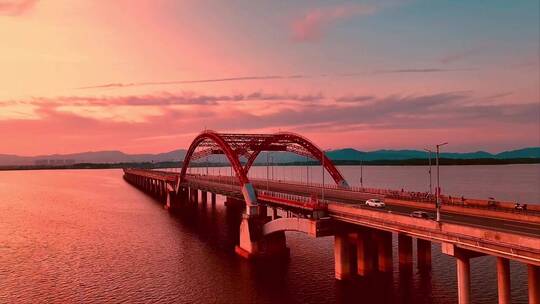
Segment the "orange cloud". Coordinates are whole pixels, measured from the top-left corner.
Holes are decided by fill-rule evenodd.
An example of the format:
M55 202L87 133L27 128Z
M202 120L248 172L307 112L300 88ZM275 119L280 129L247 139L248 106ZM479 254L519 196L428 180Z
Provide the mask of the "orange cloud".
M17 16L23 14L34 7L38 0L0 0L0 15Z

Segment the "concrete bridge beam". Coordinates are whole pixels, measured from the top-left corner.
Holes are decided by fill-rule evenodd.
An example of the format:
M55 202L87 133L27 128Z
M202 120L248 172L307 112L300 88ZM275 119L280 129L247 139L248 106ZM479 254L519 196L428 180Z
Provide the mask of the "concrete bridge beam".
M279 218L275 220L267 221L262 227L262 234L266 236L280 231L296 231L305 233L313 237L318 237L331 235L331 221L328 219L317 220L313 219L293 217L288 218Z

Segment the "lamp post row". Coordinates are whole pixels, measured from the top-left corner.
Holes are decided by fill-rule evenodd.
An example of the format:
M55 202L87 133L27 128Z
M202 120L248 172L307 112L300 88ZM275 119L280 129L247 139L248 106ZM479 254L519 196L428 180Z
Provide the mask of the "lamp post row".
M436 221L439 222L440 220L441 194L440 181L439 158L440 152L440 147L441 147L448 144L448 142L445 142L440 144L436 144L436 180L437 184L436 189ZM431 158L431 153L433 153L433 151L429 149L423 149L427 152L428 152L429 164L429 191L431 195L432 193L432 179Z

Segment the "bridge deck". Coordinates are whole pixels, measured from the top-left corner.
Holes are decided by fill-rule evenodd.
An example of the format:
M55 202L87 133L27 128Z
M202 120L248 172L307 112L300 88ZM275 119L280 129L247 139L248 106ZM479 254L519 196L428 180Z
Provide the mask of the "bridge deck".
M347 190L325 188L325 201L321 203L327 206L329 216L339 223L369 227L391 231L441 243L450 243L466 249L525 262L531 264L540 265L540 212L534 208L524 211L518 211L508 208L476 204L469 206L455 206L451 200L442 206L443 214L441 222L409 217L410 212L414 210L432 210L433 203L417 200L410 200L413 196L407 193L397 198L382 192L373 193L354 189ZM317 207L310 198L314 194L320 196L321 188L297 183L251 179L260 201L271 203L285 209L291 208L298 209L313 209ZM225 176L211 176L189 175L185 179L186 186L223 195L241 197L241 189L234 178ZM173 172L126 169L127 173L144 176L164 181L170 184L176 184L179 175ZM388 208L376 209L367 207L360 202L375 195L383 195ZM516 218L511 220L506 218Z

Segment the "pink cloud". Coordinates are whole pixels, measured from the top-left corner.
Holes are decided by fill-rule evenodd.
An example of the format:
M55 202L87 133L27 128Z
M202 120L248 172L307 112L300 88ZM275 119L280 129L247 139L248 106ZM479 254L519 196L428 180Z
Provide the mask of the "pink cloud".
M292 36L294 40L303 42L304 41L312 41L320 39L326 29L331 25L336 22L350 18L354 16L373 14L377 8L372 5L344 5L328 8L319 8L311 10L306 13L299 19L295 20L292 24Z
M37 119L16 118L0 120L0 153L29 155L55 153L67 153L91 150L122 150L128 152L161 152L188 146L194 134L207 127L215 130L231 132L273 132L281 129L298 132L307 136L324 146L335 148L345 145L373 149L391 147L405 147L418 146L444 138L456 145L468 146L468 149L509 148L537 145L538 132L530 132L538 124L539 110L536 102L513 104L486 102L470 103L476 97L470 92L442 92L434 94L402 96L394 95L383 97L356 95L334 98L315 95L288 95L256 93L213 96L209 95L160 94L135 96L95 97L34 98L20 103L34 105ZM127 106L139 109L145 113L144 120L116 119L88 115L88 110L114 112ZM487 134L496 134L496 137L487 137L472 143L464 134ZM149 111L153 108L160 109L156 113Z
M0 0L0 15L17 16L23 14L34 7L38 0Z

